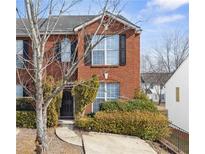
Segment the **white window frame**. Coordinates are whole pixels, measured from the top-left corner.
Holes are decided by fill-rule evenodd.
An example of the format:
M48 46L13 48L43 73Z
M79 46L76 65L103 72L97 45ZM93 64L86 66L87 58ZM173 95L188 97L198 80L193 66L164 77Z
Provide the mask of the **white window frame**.
M71 60L71 42L68 38L64 38L61 42L61 53L60 54L61 58L61 62L70 62ZM65 52L63 48L62 50L62 45L65 45L65 43L67 43L66 46L67 44L68 45L70 50L68 51L65 50ZM63 59L63 54L69 54L68 57L68 59ZM66 55L65 57L67 57Z
M120 83L118 82L113 82L109 83L101 82L102 83L105 85L104 90L104 97L98 97L97 95L95 100L98 99L104 99L104 101L113 100L119 99L120 95ZM118 84L119 88L119 94L118 98L108 98L107 95L107 90L108 92L107 88L107 84ZM94 104L95 102L92 103L92 107L91 111L94 112L94 109L93 111L94 107Z
M118 58L118 63L116 64L109 64L107 61L107 52L109 51L113 51L111 49L107 49L107 38L110 37L118 36L118 41L119 39L119 35L111 35L107 37L106 37L102 40L104 40L104 50L100 49L92 49L92 53L91 51L92 56L90 57L92 57L91 62L92 66L102 66L106 65L110 66L108 65L113 66L118 66L119 64L119 55L120 57L119 48L119 40L118 43L118 55L117 60ZM104 63L102 64L94 64L93 61L94 61L93 56L94 58L93 53L95 51L103 51L104 53ZM97 35L95 36L99 36L101 35Z

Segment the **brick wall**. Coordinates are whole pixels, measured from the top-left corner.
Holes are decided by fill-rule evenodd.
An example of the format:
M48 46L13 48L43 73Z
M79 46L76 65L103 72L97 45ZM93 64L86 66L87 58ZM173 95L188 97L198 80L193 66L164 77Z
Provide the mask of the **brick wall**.
M115 66L111 67L105 66L98 67L90 66L85 66L84 62L82 61L78 69L78 80L83 80L91 78L92 75L96 74L102 82L119 82L120 86L120 96L126 98L133 98L135 89L139 89L140 87L140 35L135 33L134 30L125 30L126 38L126 65L124 66ZM96 29L100 23L96 22L86 27L84 31L78 33L79 40L78 56L82 56L84 52L84 34L91 34L96 31ZM111 29L105 33L108 34L112 34L118 32L119 30L120 32L122 27L124 26L119 23L114 23ZM105 71L108 72L109 76L107 80L105 80L103 74ZM86 112L91 112L91 105L87 107ZM99 31L100 35L102 31L102 27Z
M135 33L135 31L131 29L125 31L121 29L126 28L126 27L120 23L116 22L110 26L108 31L105 32L105 34L113 34L117 33L122 32L126 34L126 65L124 66L95 67L89 66L85 66L83 60L80 64L76 75L78 80L83 80L91 78L92 75L96 74L102 82L119 82L120 86L120 96L126 98L132 98L134 94L135 89L139 89L140 87L140 34ZM78 46L78 57L82 56L84 52L84 35L87 34L93 34L96 30L99 24L99 21L98 21L86 27L84 31L80 31L77 33L79 45ZM65 35L54 35L49 38L49 39L46 45L47 54L49 55L53 53L54 45L56 41L61 39L65 37ZM54 76L54 78L58 79L61 78L61 73L58 62L55 62L47 68L47 74ZM109 76L107 80L105 80L103 74L105 71L108 72ZM87 107L86 112L91 112L91 105ZM26 76L24 70L21 70L22 74L24 74L25 78L29 78L29 76ZM99 34L101 34L104 28L100 27ZM73 39L75 38L74 34L73 36L68 36L68 38ZM31 58L31 52L32 52L30 47L29 51L29 55ZM29 39L27 38L22 38L18 37L17 39ZM17 82L18 84L18 79Z

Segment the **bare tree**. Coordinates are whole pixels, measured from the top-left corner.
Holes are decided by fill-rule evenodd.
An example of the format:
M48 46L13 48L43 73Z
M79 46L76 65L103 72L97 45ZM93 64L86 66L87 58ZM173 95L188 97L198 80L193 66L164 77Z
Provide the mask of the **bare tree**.
M151 51L151 53L142 55L142 63L141 67L142 73L151 73L155 74L153 78L152 76L151 83L146 83L146 85L155 84L159 84L160 88L156 88L156 92L159 98L159 105L161 102L161 92L164 85L166 83L164 79L165 78L175 71L187 57L188 56L189 48L188 36L187 36L181 31L174 30L174 31L169 33L165 33L162 37L162 40L158 41L155 42L160 42L159 44L155 45ZM149 85L148 87L146 86L148 90L149 89L150 89ZM146 80L147 82L150 80Z
M21 61L24 65L24 70L17 69L17 75L18 81L26 90L35 102L37 133L36 144L37 142L37 153L43 153L47 148L46 134L47 114L47 109L52 99L64 89L72 79L79 65L83 60L85 61L92 49L106 37L110 37L107 35L102 36L104 37L98 37L98 34L106 34L108 30L108 28L113 30L111 34L119 34L125 31L131 27L125 25L122 27L121 25L117 26L116 17L120 13L119 4L120 0L112 1L106 0L101 3L102 8L99 12L100 19L99 20L99 24L92 35L93 36L86 46L85 50L83 55L78 55L77 50L79 47L79 42L83 41L78 39L82 38L78 36L76 47L74 51L71 56L71 63L57 63L56 60L61 53L55 54L52 52L53 48L46 47L47 43L49 39L56 43L60 40L62 40L62 35L59 35L58 38L52 36L59 21L61 16L69 11L71 7L77 4L81 0L73 0L68 3L66 0L57 1L53 0L25 0L25 12L23 13L17 8L17 13L23 25L23 29L26 34L30 40L29 42L29 46L32 50L32 55L30 59L26 58L18 53L16 58ZM47 68L54 64L58 66L61 72L60 84L51 92L49 96L45 97L43 87L43 80L47 74ZM75 32L79 36L84 36L88 37L86 29L86 24L83 24L80 32ZM27 82L32 82L34 88L29 89L27 86ZM76 38L73 38L72 42L76 42ZM112 15L107 12L108 8ZM22 18L22 14L26 16ZM94 40L93 38L98 38Z
M162 37L162 42L158 46L153 48L155 54L157 58L157 62L158 62L163 66L163 70L161 71L168 72L174 72L181 64L186 58L188 56L189 48L189 43L188 36L183 32L179 30L174 30L173 32L165 33ZM158 68L161 66L157 66Z

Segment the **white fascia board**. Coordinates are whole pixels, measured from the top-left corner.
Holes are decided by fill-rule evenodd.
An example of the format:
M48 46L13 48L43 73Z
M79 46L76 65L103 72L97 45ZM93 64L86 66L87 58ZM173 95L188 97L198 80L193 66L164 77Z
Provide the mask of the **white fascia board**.
M122 19L120 19L120 18L113 15L109 13L104 14L112 17L112 18L124 24L124 25L128 25L130 27L134 29L139 33L141 33L142 30L138 27L131 24ZM90 24L100 19L101 19L102 15L100 15L91 20L83 24L78 26L75 28L74 29L75 33L76 32L84 27L85 27Z

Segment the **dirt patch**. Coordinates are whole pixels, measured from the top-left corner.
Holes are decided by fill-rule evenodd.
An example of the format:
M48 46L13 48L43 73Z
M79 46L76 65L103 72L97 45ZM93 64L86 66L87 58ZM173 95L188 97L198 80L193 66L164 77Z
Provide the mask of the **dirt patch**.
M48 142L49 149L47 153L45 154L79 154L83 153L82 147L72 145L62 141L55 135L55 130L53 129L48 129L48 136L49 144ZM18 135L16 137L16 153L19 154L35 154L35 144L36 130L34 129L20 129L20 131Z

